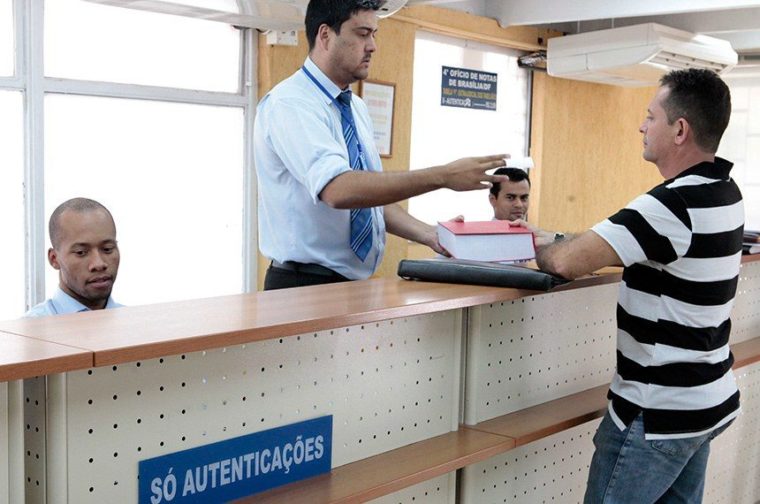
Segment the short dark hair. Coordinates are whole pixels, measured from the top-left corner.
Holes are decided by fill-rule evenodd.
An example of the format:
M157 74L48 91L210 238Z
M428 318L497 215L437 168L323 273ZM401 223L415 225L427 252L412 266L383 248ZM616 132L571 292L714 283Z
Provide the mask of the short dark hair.
M670 125L680 118L684 118L689 124L694 133L694 138L697 145L708 152L713 153L717 151L721 138L729 122L731 111L731 103L730 90L723 80L712 70L700 69L675 70L660 78L661 86L669 88L669 93L663 104Z
M500 168L494 171L493 175L507 175L511 182L518 182L524 180L528 182L530 188L531 183L527 172L519 168L506 167L504 168ZM501 182L493 182L489 192L497 198L501 188Z
M60 217L65 211L69 210L79 212L102 210L113 220L111 213L104 205L94 200L81 197L77 197L68 200L60 204L52 213L49 222L49 232L51 243L55 249L60 245L60 227L59 223Z
M335 33L339 34L342 24L349 19L357 12L361 10L370 10L377 11L381 6L383 2L380 0L310 0L307 7L305 18L305 31L310 52L314 47L317 34L321 25L324 24L328 25Z

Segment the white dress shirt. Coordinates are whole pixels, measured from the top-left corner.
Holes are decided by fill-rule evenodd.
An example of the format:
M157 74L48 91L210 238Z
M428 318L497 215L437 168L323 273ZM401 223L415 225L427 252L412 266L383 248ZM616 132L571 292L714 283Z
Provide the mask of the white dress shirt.
M329 268L350 279L364 279L372 275L382 260L385 242L385 229L382 207L372 207L373 229L372 248L363 263L350 248L350 209L333 209L319 199L320 192L335 177L350 170L347 148L343 137L340 113L333 100L341 91L308 57L303 64L328 92L328 96L300 69L269 92L258 105L254 128L254 158L258 181L259 246L263 255L280 262L292 261L318 264ZM358 136L364 151L365 167L368 171L382 171L382 166L374 141L371 120L365 104L360 98L353 96L351 105Z

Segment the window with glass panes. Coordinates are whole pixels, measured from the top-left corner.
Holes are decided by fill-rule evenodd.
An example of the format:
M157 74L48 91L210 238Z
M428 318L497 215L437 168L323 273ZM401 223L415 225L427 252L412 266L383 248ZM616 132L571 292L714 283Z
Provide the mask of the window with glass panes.
M81 196L95 199L109 208L115 218L122 261L112 297L129 305L238 293L255 284L255 278L248 278L256 247L248 222L256 217L250 203L254 193L247 145L255 98L246 85L256 61L250 32L219 22L129 9L78 0L0 0L0 168L0 229L5 243L0 249L0 319L20 317L29 306L51 296L58 282L57 272L47 264L47 221L54 208L66 199ZM235 12L240 10L235 0L195 0L198 6Z

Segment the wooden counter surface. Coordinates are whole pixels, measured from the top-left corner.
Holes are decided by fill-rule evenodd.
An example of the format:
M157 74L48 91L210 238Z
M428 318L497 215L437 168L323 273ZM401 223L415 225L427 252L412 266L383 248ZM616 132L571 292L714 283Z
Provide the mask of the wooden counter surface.
M360 281L175 302L32 319L22 319L0 322L0 331L94 352L93 366L110 365L294 335L353 325L513 300L543 293L536 291L495 287L407 281L399 279L372 279ZM619 269L610 269L601 274L579 279L554 289L553 292L596 286L620 281ZM760 260L760 255L742 257L744 263Z
M760 254L754 254L750 255L743 255L742 258L742 263L754 262L755 261L760 261Z
M519 298L536 292L513 289L384 279L369 280L219 297L97 311L93 312L0 322L0 331L94 351L94 366L102 366L220 347L402 317L411 316Z
M7 381L92 367L93 363L93 353L86 350L7 333L0 332L0 381Z
M175 302L48 317L0 322L0 331L94 351L94 366L104 366L294 335L347 326L512 300L542 293L537 291L494 287L410 281L398 279L373 279L368 280ZM576 281L562 288L580 288L620 280L617 275L604 275Z

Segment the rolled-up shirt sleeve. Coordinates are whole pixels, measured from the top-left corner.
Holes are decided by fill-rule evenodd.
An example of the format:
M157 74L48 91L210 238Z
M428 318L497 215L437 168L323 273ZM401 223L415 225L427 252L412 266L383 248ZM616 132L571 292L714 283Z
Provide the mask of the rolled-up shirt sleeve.
M347 150L344 143L331 134L334 125L329 122L337 119L328 115L313 101L306 100L295 97L273 99L267 108L266 125L268 132L267 138L271 148L278 155L293 177L306 188L314 203L319 202L319 195L326 185L338 175L351 170L347 156ZM322 122L325 127L314 127Z

